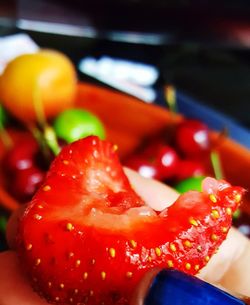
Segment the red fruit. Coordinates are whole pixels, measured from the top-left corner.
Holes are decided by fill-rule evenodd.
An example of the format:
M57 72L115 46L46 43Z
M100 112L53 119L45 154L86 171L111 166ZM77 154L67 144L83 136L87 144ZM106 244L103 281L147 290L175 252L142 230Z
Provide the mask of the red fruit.
M154 157L154 160L153 158L151 159L143 154L138 154L133 156L132 156L128 159L126 161L124 165L136 171L142 176L146 178L150 178L159 180L163 179L159 168Z
M41 170L39 168L32 166L34 167L27 168L16 172L16 173L12 179L11 184L9 188L11 193L18 201L23 202L29 201L31 199L35 192L42 183L45 177L45 173Z
M165 146L164 140L156 138L156 139L149 141L146 146L142 149L142 155L148 158L148 159L152 159L155 158L159 150Z
M18 201L23 202L29 201L35 192L43 181L45 176L45 172L40 168L38 163L42 163L43 159L43 155L39 156L39 145L37 141L29 134L27 135L23 135L6 154L4 161L4 168L6 176L6 186L9 191Z
M17 240L20 259L28 274L35 290L50 302L58 304L127 304L133 290L147 270L155 266L164 267L169 266L194 274L203 267L224 239L231 224L231 214L238 206L244 191L239 187L232 187L228 183L210 178L203 183L204 193L190 192L180 196L174 205L159 214L146 205L133 190L120 164L113 145L96 137L88 137L65 147L52 164L44 184L34 196L21 221Z
M175 150L169 146L165 145L161 147L157 153L156 158L156 162L157 166L159 169L162 179L166 179L173 178L173 177L176 173L178 169L179 158Z
M7 152L7 154L4 161L4 165L6 172L10 174L14 174L17 171L26 169L32 167L34 164L35 160L34 155L38 152L39 148L37 141L32 137L30 135L28 136L23 136L20 140L16 142L11 150Z
M204 165L200 161L194 160L179 160L178 169L178 171L176 171L176 179L179 181L181 181L191 177L204 176L205 176L206 172Z
M152 142L143 150L138 154L132 156L126 160L125 165L130 168L133 169L142 175L143 177L156 179L159 180L163 180L171 178L174 176L178 168L178 164L179 158L177 154L174 149L167 145L166 145L161 141L157 140Z
M208 150L210 146L209 136L209 132L208 128L205 124L200 121L196 120L185 120L179 124L176 131L176 144L180 151L186 156L193 157L199 155L200 155L204 152L208 151Z

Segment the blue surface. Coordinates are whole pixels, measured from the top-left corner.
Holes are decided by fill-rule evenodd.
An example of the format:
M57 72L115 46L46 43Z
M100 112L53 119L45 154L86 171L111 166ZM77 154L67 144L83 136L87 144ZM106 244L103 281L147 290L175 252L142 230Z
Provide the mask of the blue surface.
M195 277L191 276L176 270L166 269L157 274L158 275L154 279L144 303L144 305L245 305L244 302L225 292Z
M201 103L200 101L196 100L181 92L177 91L177 103L178 111L187 117L190 117L199 119L206 123L210 128L218 131L222 131L225 127L228 132L228 136L237 142L246 147L250 149L250 131L242 126L236 122L231 118Z

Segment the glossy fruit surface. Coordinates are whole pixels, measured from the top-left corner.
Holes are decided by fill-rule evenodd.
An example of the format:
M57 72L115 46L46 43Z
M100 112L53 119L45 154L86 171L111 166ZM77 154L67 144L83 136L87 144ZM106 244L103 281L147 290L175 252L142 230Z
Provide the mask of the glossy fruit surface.
M52 164L44 183L33 198L21 220L17 239L19 256L35 290L50 302L58 304L87 304L91 305L104 304L129 304L129 300L134 288L147 270L157 266L175 268L194 275L208 262L210 257L226 237L232 220L231 215L239 205L244 190L239 187L234 187L224 181L220 181L210 178L203 181L203 192L189 192L180 196L173 205L160 213L147 206L134 191L124 173L116 153L116 147L109 142L101 140L97 137L88 137L64 147Z
M31 199L35 192L42 183L44 180L45 176L45 172L44 172L40 169L37 167L30 167L25 169L24 169L17 172L13 178L11 182L11 185L10 190L12 195L20 202L27 202Z
M44 112L47 117L54 116L64 109L68 108L73 105L76 89L76 74L74 66L66 56L58 52L49 50L42 50L32 54L27 54L19 56L9 63L0 78L0 99L5 107L17 118L25 122L37 120L37 112Z
M142 154L143 155L137 154L139 155L134 155L127 159L125 163L124 164L125 166L136 171L142 176L146 178L148 178L160 180L162 179L161 173L155 161Z
M13 143L13 146L8 150L7 150L3 160L2 165L4 171L6 188L9 192L18 202L22 203L30 200L33 195L37 189L43 181L45 176L46 166L43 164L45 160L44 156L41 152L40 147L36 140L31 135L27 133Z
M26 135L28 136L24 136L18 140L13 143L13 147L10 148L6 153L3 164L6 174L11 176L17 172L17 171L26 169L31 167L34 166L35 162L36 162L35 157L39 150L39 146L37 142L31 135Z
M162 179L168 179L174 177L178 170L179 161L179 157L174 149L167 145L163 145L157 152L156 157L156 163L158 167L161 174Z
M199 156L204 152L208 151L210 146L209 135L209 131L207 125L198 120L186 119L177 126L175 140L176 140L176 144L179 149L185 156L192 157Z
M125 162L125 165L141 174L142 176L147 178L151 178L163 181L166 179L170 179L174 177L178 168L179 158L176 152L173 148L166 144L162 141L158 140L155 140L150 142L140 151L127 158Z
M80 109L69 109L59 114L54 121L54 128L56 133L58 137L64 140L69 143L91 135L97 136L101 139L105 139L105 129L100 119L96 116L88 111Z

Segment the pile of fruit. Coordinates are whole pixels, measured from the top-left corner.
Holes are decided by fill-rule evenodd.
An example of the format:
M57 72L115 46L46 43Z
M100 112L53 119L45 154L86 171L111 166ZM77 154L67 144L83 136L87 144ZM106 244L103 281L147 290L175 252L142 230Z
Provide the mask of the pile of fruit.
M204 176L209 174L206 165L209 159L211 152L209 133L208 127L200 121L187 119L179 123L174 131L172 131L171 137L166 135L158 139L154 139L146 143L134 154L126 159L125 165L137 171L142 175L148 178L153 178L167 183L172 185L176 182L182 182L187 179L196 177L200 188L200 183ZM189 181L194 183L195 179Z
M0 107L0 122L1 136L6 151L2 161L4 180L7 191L20 203L29 201L43 181L52 160L58 153L63 145L89 135L98 135L102 140L105 136L105 130L101 121L93 114L82 109L73 108L77 82L76 73L74 67L68 58L62 54L54 51L43 50L34 54L22 55L10 62L0 78L0 99L2 103ZM14 125L20 130L26 130L21 136L11 139L11 135L4 126Z
M103 139L105 138L105 127L98 117L86 110L74 108L74 100L77 87L77 78L74 66L66 56L58 52L49 50L42 50L34 54L23 55L10 62L0 79L0 122L1 138L5 146L6 153L1 162L4 176L4 187L17 202L21 203L29 201L43 181L53 158L65 144L90 135L96 135ZM201 190L201 182L205 176L216 176L216 178L224 178L219 162L215 166L211 161L211 156L215 156L210 140L208 127L202 121L186 119L180 123L169 134L161 134L158 138L150 139L131 155L124 160L122 164L139 172L142 176L159 180L171 185L181 193L191 190ZM247 219L246 215L238 211L235 215L235 223L238 227L243 226L245 234L250 236L245 219ZM10 125L27 130L22 135L11 140L6 130Z
M105 136L105 130L104 126L97 116L83 109L75 108L74 103L77 86L77 77L75 69L72 63L65 55L53 50L41 50L36 53L19 56L8 64L4 72L0 77L0 199L0 223L1 251L7 247L4 236L7 221L10 211L16 209L20 204L28 202L43 182L51 162L65 144L90 135L98 135L102 140Z
M77 86L77 80L75 70L68 58L58 52L42 50L34 54L20 56L9 64L0 79L0 128L1 142L4 146L4 154L1 158L1 182L0 186L1 200L9 202L10 196L20 204L31 200L31 204L21 221L18 236L18 249L20 257L35 290L49 301L64 304L69 302L73 304L86 303L94 305L104 303L126 305L133 289L145 272L154 266L174 268L193 274L197 273L208 261L226 236L231 224L232 213L236 211L244 193L242 187L234 187L225 181L212 178L203 179L213 168L218 179L222 172L218 162L212 162L212 166L208 166L211 162L211 155L216 157L210 144L208 127L200 121L190 120L183 120L170 135L162 135L144 143L141 149L124 160L123 164L138 171L143 176L157 179L172 185L182 194L172 206L161 212L157 212L147 206L131 187L116 153L116 146L105 140L105 127L97 116L87 110L74 108L74 99ZM3 218L0 230L4 231L5 222ZM23 132L12 131L17 129Z
M98 118L90 112L80 109L69 109L62 112L53 119L53 128L49 126L46 126L43 134L39 132L37 139L34 133L30 132L23 133L22 136L17 138L8 149L2 161L3 173L5 177L5 187L18 202L23 203L27 202L31 199L35 192L44 180L46 173L49 168L51 162L55 156L65 144L70 143L80 138L90 135L98 135L102 140L105 136L104 126Z
M138 150L124 160L124 165L138 172L143 176L147 178L152 178L163 182L173 187L180 193L184 193L190 190L194 190L201 191L202 180L207 176L213 176L219 179L223 179L223 169L220 162L219 156L216 151L216 147L213 147L210 140L209 130L208 126L199 120L189 119L184 119L172 130L170 134L163 133L157 138L145 141ZM238 228L242 233L250 238L250 219L248 214L238 209L233 216L233 220L234 226ZM220 141L220 137L217 139Z

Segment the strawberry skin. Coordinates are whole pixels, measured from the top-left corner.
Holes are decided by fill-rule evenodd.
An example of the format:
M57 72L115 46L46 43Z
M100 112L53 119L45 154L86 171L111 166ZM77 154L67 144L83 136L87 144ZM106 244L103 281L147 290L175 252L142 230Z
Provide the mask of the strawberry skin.
M50 302L58 304L84 304L88 305L107 304L127 304L135 286L147 270L153 267L175 268L191 274L197 273L207 262L225 238L231 225L232 214L240 204L244 189L235 187L224 181L218 181L212 178L206 178L203 182L203 192L189 192L180 196L172 206L159 213L146 206L142 200L132 189L115 152L116 147L106 141L102 141L95 137L88 137L64 147L52 164L44 184L36 194L27 208L20 222L20 228L17 238L19 256L35 290Z

